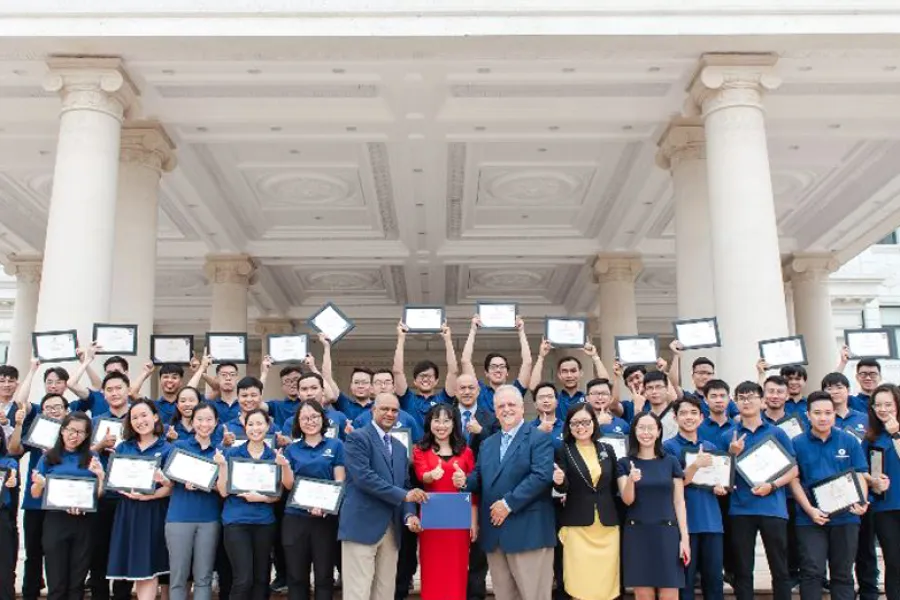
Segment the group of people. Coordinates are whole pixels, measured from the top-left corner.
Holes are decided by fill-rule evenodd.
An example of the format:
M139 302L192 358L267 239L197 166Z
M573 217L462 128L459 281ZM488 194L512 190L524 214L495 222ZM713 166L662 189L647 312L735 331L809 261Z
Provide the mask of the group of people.
M408 381L404 368L406 328L401 322L392 369L354 368L346 393L333 378L330 341L322 336L321 370L312 359L280 369L283 398L265 399L262 384L273 364L266 356L259 377L239 377L239 366L206 356L194 363L189 381L181 365L147 365L131 380L125 358L108 357L102 378L91 369L97 347L86 347L75 373L56 367L43 370L44 393L38 406L29 402L31 384L42 370L36 360L22 378L14 365L0 368L0 600L13 600L20 527L25 545L23 600L36 600L46 583L50 600L80 600L86 585L96 600L157 597L209 599L216 578L221 598L263 600L284 584L291 600L333 598L338 570L345 600L398 600L406 597L418 568L423 600L484 599L488 571L498 600L608 600L631 588L638 598L693 598L697 586L708 599L722 598L726 580L740 600L752 599L755 538L762 536L776 600L788 599L796 583L803 599L821 598L825 585L837 600L878 597L877 539L883 551L887 598L900 600L900 492L890 482L900 475L900 387L882 383L879 362L863 359L855 364L860 393L851 396L845 348L836 369L808 394L804 367L789 366L772 375L764 362L757 363L758 380L731 385L715 377L714 362L700 357L690 366L693 391L680 384L681 345L672 342L673 364L614 366L610 375L591 343L583 348L594 372L583 390L584 366L574 355L558 360L554 383L541 377L551 346L545 340L533 360L522 320L517 321L522 367L510 384L509 359L498 353L486 354L480 381L472 358L480 322L475 316L458 362L448 327L442 331L448 365L442 389L436 363L417 362ZM162 466L176 449L212 462L219 469L209 489L173 481L158 469L152 493L104 490L107 466L113 456L157 457ZM768 480L750 482L743 473L710 485L704 474L725 457L733 464L771 439L790 457L790 465ZM96 478L97 511L48 510L42 501L49 476ZM229 463L238 460L266 461L280 466L281 494L229 493ZM471 493L471 528L423 529L421 510L436 493ZM299 478L341 483L344 497L338 512L301 508L287 500ZM812 490L822 482L850 472L865 499L839 512L822 511ZM57 440L48 450L29 444L29 429L39 414L61 422ZM140 388L158 370L160 398L141 398ZM525 400L533 401L538 418L525 421ZM121 436L99 425L121 419Z

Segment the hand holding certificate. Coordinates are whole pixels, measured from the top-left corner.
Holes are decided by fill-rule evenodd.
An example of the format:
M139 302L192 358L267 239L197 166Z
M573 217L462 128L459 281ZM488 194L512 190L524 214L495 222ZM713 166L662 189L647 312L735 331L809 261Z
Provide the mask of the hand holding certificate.
M153 335L150 342L151 348L151 358L154 364L162 364L166 363L182 365L189 365L193 354L193 336L189 335Z
M295 477L295 483L288 500L288 505L297 508L312 510L317 509L325 514L338 514L344 491L343 483L329 480L320 480L302 477Z
M77 351L77 330L71 330L36 332L32 333L33 355L43 363L74 361L78 360Z
M170 455L163 472L166 477L174 481L206 491L210 491L214 485L218 472L218 467L213 460L204 458L185 451L177 447Z
M58 439L61 425L61 421L47 417L43 415L38 415L34 420L24 440L25 444L45 450L52 448Z
M92 443L97 444L104 442L109 435L114 436L114 441L110 447L114 448L122 441L124 424L123 420L112 418L100 418L97 422L94 432Z
M215 363L230 362L238 364L247 364L248 358L247 337L246 333L217 333L210 332L206 334L206 344L207 352L213 359Z
M97 354L128 355L136 355L138 340L137 335L138 329L138 325L121 325L101 323L95 323L93 327L93 340L99 347Z
M849 510L855 505L861 506L867 504L856 474L852 471L845 471L812 485L811 490L815 505L820 510L830 516Z
M480 302L477 305L477 314L482 328L494 330L512 330L516 329L517 316L518 306L514 303L502 303Z
M714 451L703 451L703 455L708 455L711 465L700 467L695 474L690 485L698 487L713 489L717 487L730 488L734 485L734 463L731 456L727 453ZM686 451L685 456L685 466L689 467L696 462L701 453L697 451Z
M98 482L96 478L90 477L86 478L78 477L59 476L50 474L45 479L42 501L42 509L72 512L97 512L97 498Z
M308 354L308 336L305 334L270 334L267 339L268 355L272 358L273 364L296 363L302 363L306 358Z
M657 336L615 336L614 341L618 360L623 366L634 365L642 365L655 364L659 357L659 346Z
M797 417L787 417L776 423L776 426L787 434L789 438L793 439L795 437L802 434L804 430L800 421Z
M676 321L673 323L675 338L680 342L682 349L694 349L718 347L721 346L721 342L716 317L711 318L693 319Z
M334 344L348 334L356 325L349 319L334 304L329 302L311 317L308 322L313 328L322 333Z
M437 333L441 332L445 319L445 312L444 307L434 306L413 306L409 305L404 308L403 321L409 332L416 333Z
M882 328L878 329L844 330L845 344L849 349L851 356L861 358L889 359L893 358L893 333L887 329Z
M228 493L235 495L246 493L255 493L265 496L278 496L280 492L281 481L280 468L274 461L259 461L251 459L231 458L228 461Z
M807 357L804 339L801 335L789 337L758 341L761 359L764 359L769 369L790 365L807 365Z
M622 458L628 456L628 439L626 435L620 434L603 434L599 441L608 445L611 446L617 458Z
M152 494L155 490L155 477L160 461L160 457L148 457L111 454L109 461L106 476L105 489L129 493Z
M580 348L584 347L587 342L587 320L579 318L547 317L545 320L545 338L553 347L575 347Z
M790 455L776 438L770 436L765 438L755 446L740 453L736 460L736 469L746 482L752 487L772 482L792 468L796 463L795 459Z

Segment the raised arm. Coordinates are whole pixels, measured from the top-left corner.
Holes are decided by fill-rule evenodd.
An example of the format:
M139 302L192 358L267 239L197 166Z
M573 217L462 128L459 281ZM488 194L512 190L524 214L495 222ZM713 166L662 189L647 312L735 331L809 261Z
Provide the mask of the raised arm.
M758 376L758 384L762 387L764 387L765 381L767 379L767 375L768 365L764 358L759 358L756 364L756 368Z
M609 374L599 356L597 349L590 340L584 346L583 350L590 359L594 369L595 377L600 378L609 379Z
M472 318L469 332L461 354L461 373L469 375L476 376L474 365L472 360L474 349L474 344L477 330L481 325L479 316L477 314Z
M552 348L550 342L545 339L542 339L537 358L534 362L529 383L529 388L532 392L536 386L542 381L542 374L544 366L544 360Z
M392 368L392 372L395 386L395 394L399 397L404 395L408 389L408 381L406 377L404 366L405 354L405 343L407 328L402 320L398 323L397 330L397 341Z
M851 354L848 346L844 345L841 349L838 362L836 366L835 371L839 373L843 373L850 359Z
M453 344L452 333L448 325L444 323L441 333L445 345L447 368L444 385L445 394L451 398L456 396L457 390L457 380L459 373L459 367Z
M673 340L669 347L672 352L672 361L669 367L668 374L669 382L675 390L679 399L683 396L683 389L681 386L680 375L682 348L681 343L677 340Z
M212 362L212 358L205 349L203 357L197 364L194 372L187 384L187 386L197 389L202 378L205 380L205 376ZM208 398L212 397L210 394L204 394Z
M521 364L517 379L523 389L527 389L531 382L533 362L532 355L530 347L525 330L525 324L523 319L517 317L516 324L520 344Z
M326 390L326 395L336 401L340 394L340 389L333 376L332 348L330 339L324 334L320 332L319 339L323 346L322 367L322 376L325 383Z
M67 381L67 388L74 393L79 399L83 400L87 399L90 394L90 390L79 383L81 379L87 371L94 358L96 350L96 346L92 344L87 348L79 350L81 361L76 369Z
M21 408L26 409L27 416L27 410L30 406L30 399L32 384L39 371L41 364L38 358L32 358L29 370L25 378L17 388L12 398L13 402Z
M132 382L130 392L130 396L134 398L140 397L141 389L146 381L155 370L155 366L152 362L148 362L143 365L139 374Z

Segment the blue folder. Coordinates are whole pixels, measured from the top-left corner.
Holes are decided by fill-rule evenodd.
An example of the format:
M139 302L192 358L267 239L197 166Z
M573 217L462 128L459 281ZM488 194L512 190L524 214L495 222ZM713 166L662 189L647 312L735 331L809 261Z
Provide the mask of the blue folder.
M472 522L471 493L429 493L428 501L421 505L421 525L424 530L467 530L471 528Z

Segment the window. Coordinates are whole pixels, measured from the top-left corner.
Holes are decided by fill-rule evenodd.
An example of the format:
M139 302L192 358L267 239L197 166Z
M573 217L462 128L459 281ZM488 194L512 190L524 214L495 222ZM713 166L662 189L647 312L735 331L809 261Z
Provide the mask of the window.
M877 242L876 241L876 245L898 245L898 235L896 229L882 239ZM900 323L897 324L900 325Z
M882 327L891 330L894 335L894 353L896 354L900 345L900 306L880 306L880 312Z

